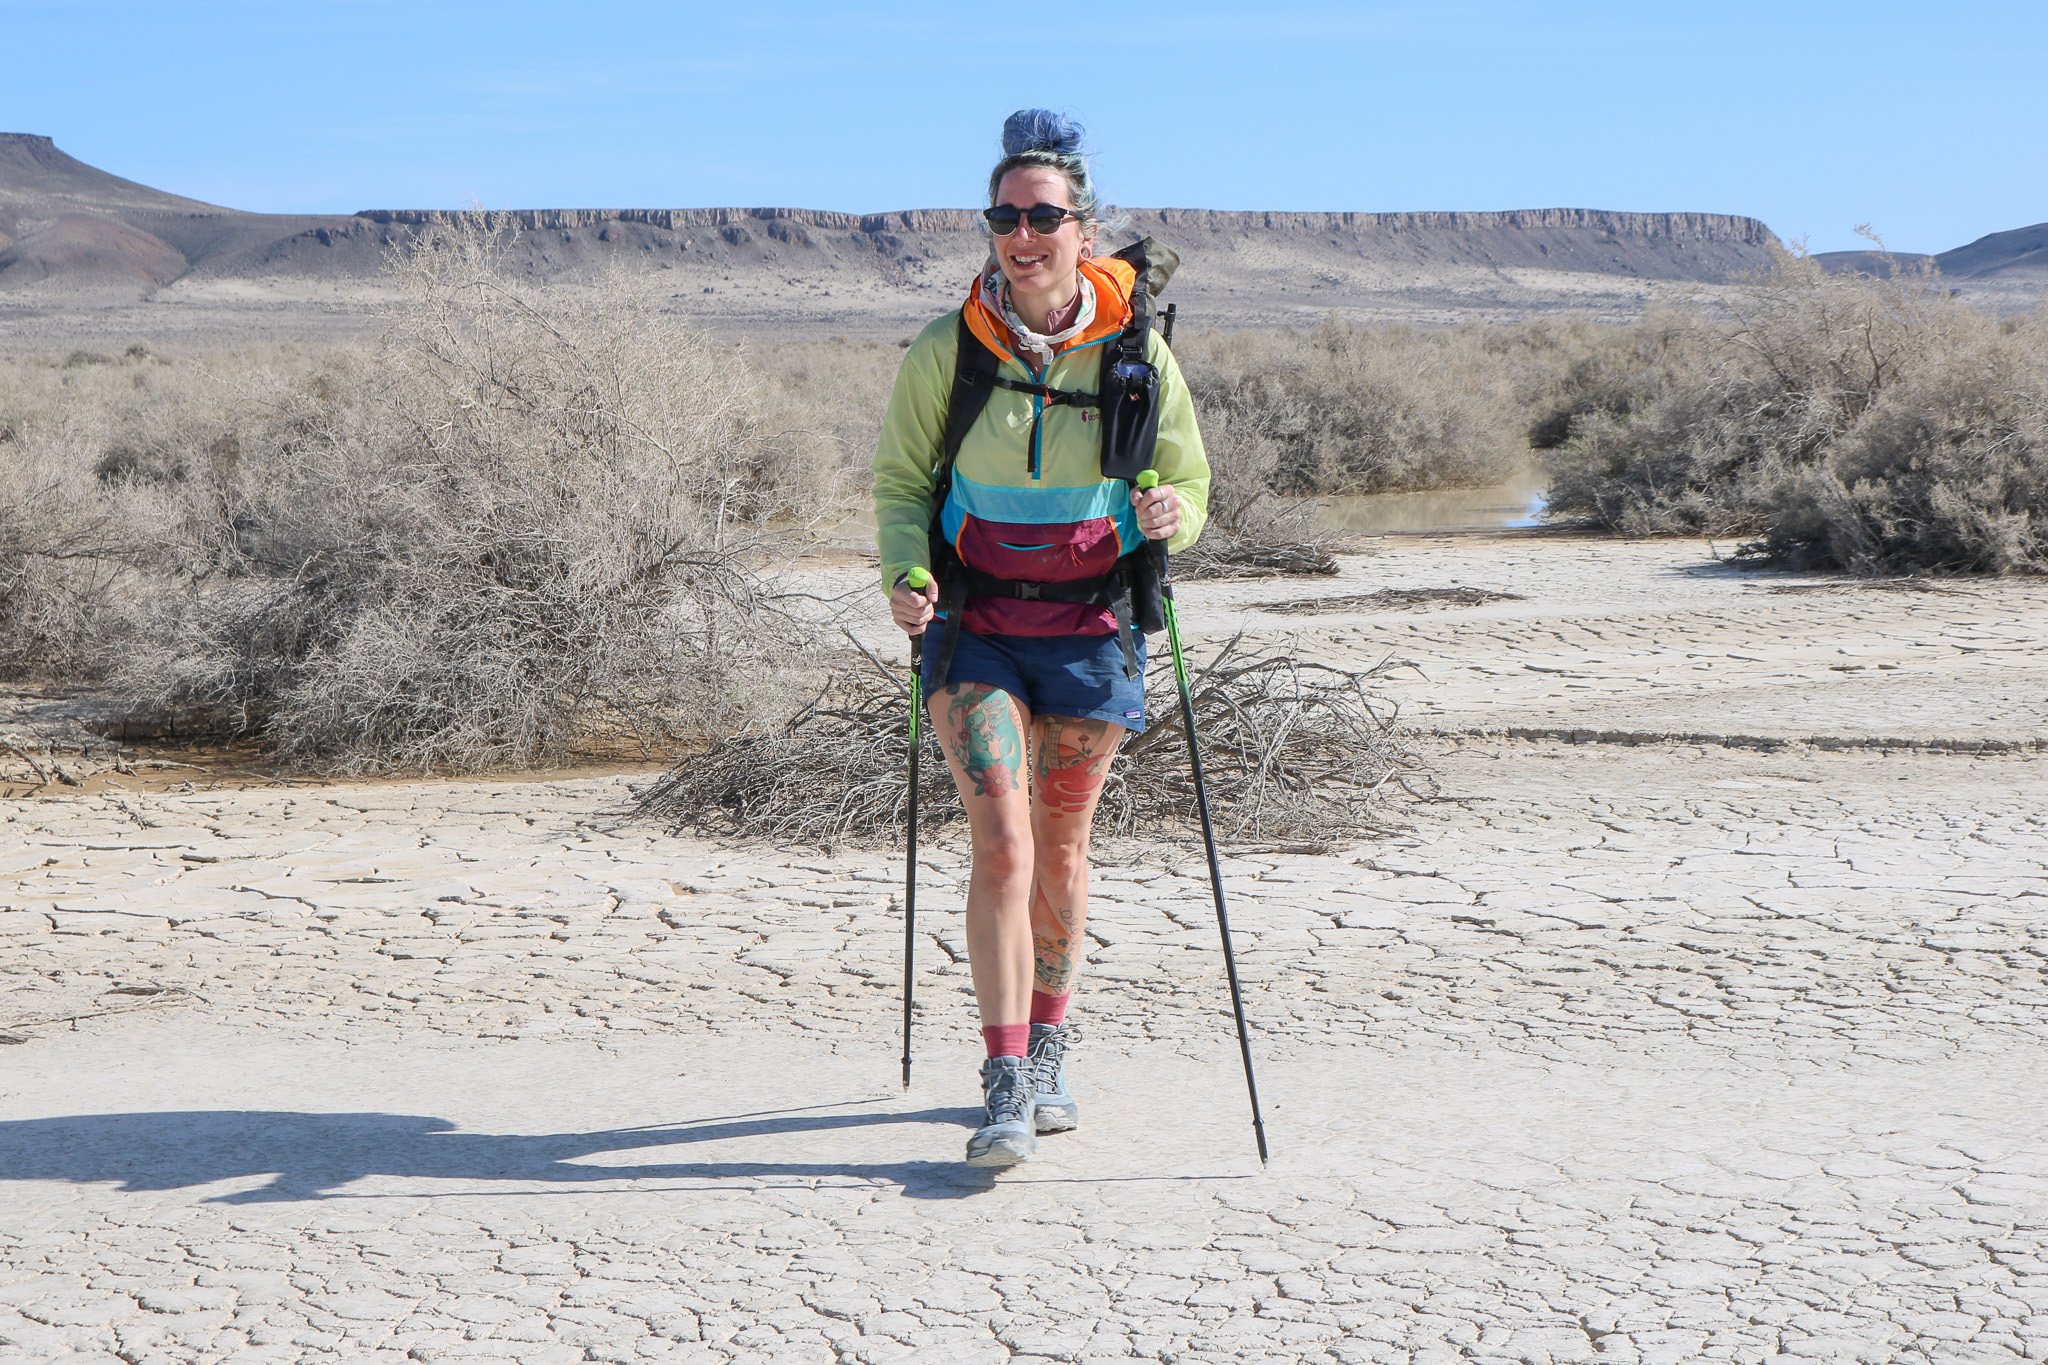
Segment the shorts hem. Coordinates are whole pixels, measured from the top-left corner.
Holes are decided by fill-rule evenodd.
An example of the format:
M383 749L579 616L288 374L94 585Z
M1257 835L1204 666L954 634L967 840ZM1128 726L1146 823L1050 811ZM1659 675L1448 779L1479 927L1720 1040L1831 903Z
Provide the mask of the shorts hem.
M1041 716L1056 716L1066 719L1106 722L1120 726L1133 736L1144 733L1146 726L1146 719L1142 714L1135 718L1127 717L1120 709L1114 713L1099 711L1087 714L1076 714L1070 710L1050 708L1033 713L1034 718Z
M936 678L933 652L925 654L923 683L926 697L936 696L947 688L974 684L998 690L1016 699L1029 715L1114 724L1134 735L1146 730L1143 675L1128 678L1117 636L1016 637L979 635L962 630L944 679ZM1064 674L1066 667L1083 663L1093 674L1093 681L1079 681Z

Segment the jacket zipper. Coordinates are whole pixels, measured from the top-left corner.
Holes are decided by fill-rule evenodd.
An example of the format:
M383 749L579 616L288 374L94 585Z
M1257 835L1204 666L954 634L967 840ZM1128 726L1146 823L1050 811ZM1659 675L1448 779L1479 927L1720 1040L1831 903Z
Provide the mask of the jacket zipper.
M1045 404L1041 394L1032 394L1033 409L1027 455L1027 470L1033 481L1042 481L1041 456L1041 430ZM1031 377L1033 383L1049 387L1048 377L1053 363L1067 356L1105 343L1109 338L1101 338L1054 356L1043 369L1035 368L1020 356L1015 357Z
M1039 394L1032 394L1033 407L1027 465L1028 473L1033 481L1041 481L1041 451L1040 446L1041 424L1044 409L1043 396ZM1045 382L1044 374L1049 372L1050 365L1043 371L1036 370L1025 361L1025 367L1032 375L1033 382L1042 386Z

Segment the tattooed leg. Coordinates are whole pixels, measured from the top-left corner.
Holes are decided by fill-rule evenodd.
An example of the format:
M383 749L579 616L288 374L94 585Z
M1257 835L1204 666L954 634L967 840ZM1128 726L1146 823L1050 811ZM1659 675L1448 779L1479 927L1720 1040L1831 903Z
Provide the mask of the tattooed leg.
M998 799L1024 788L1024 727L1030 722L1020 703L1006 693L986 684L964 684L946 689L946 724L939 730L957 776L971 783L975 795Z
M1034 946L1034 989L1049 996L1065 996L1071 993L1076 976L1081 945L1078 940L1083 921L1073 910L1054 907L1042 885L1033 888L1031 923Z
M972 859L966 902L965 934L978 1007L985 1028L1026 1023L1033 976L1033 947L1030 906L1033 840L1024 744L1032 719L1019 699L987 684L964 683L946 687L929 698L932 730L946 756L970 824Z
M1083 956L1088 896L1088 855L1092 822L1116 750L1127 731L1114 723L1044 715L1033 726L1034 787L1031 815L1034 855L1031 913L1036 989L1052 997L1070 994Z
M1050 821L1067 820L1078 826L1084 849L1090 824L1113 758L1126 730L1116 724L1057 716L1038 717L1033 726L1034 783L1037 789L1034 814Z

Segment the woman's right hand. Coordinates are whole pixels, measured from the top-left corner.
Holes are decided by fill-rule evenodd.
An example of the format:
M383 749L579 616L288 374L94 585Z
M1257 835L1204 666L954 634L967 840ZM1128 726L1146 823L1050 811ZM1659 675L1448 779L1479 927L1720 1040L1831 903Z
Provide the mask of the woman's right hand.
M923 589L912 588L907 581L897 583L890 596L890 608L892 619L908 635L921 635L934 617L939 590L935 582L928 582Z

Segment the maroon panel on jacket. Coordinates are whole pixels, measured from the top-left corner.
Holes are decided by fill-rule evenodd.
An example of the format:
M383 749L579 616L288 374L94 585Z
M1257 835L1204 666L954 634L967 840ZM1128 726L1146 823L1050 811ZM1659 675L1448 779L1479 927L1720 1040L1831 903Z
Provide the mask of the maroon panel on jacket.
M991 576L1028 582L1056 583L1096 577L1110 572L1123 551L1113 518L1101 517L1075 523L1016 523L984 521L970 515L964 519L956 546L963 562ZM1106 609L1083 604L1039 602L1006 598L984 598L971 602L962 620L962 628L978 634L1008 634L1033 637L1074 634L1101 635L1115 632L1114 618Z

